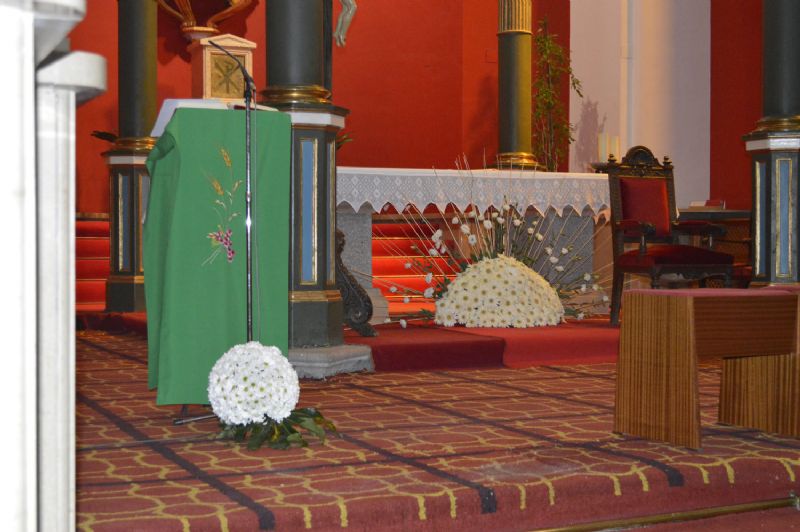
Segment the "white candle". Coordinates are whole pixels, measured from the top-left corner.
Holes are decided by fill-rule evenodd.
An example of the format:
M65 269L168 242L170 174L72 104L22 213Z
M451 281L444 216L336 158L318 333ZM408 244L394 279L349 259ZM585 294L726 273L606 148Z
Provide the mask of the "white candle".
M603 155L604 148L603 143L604 137L602 133L598 133L597 138L598 161L601 162L605 161L604 154Z

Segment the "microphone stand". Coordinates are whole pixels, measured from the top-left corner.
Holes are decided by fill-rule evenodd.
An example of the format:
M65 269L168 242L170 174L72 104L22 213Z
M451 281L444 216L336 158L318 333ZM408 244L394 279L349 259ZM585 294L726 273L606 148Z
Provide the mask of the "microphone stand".
M245 212L246 256L246 336L247 342L252 341L253 332L252 291L252 246L251 231L252 227L251 206L251 139L252 135L251 124L252 101L255 90L255 82L239 59L224 48L213 41L209 41L210 45L220 50L236 62L242 74L244 82L245 124ZM182 425L198 421L215 418L216 414L209 414L199 416L178 418L173 421L173 425ZM181 416L185 416L188 409L186 404L181 406Z
M245 122L245 146L246 150L245 159L245 183L246 215L245 219L246 237L246 302L247 312L246 337L248 342L252 341L253 320L252 315L252 261L251 232L252 228L251 207L251 138L252 134L251 127L251 117L253 93L255 88L255 82L237 57L224 48L213 41L209 41L210 44L224 53L236 62L242 74L244 82Z

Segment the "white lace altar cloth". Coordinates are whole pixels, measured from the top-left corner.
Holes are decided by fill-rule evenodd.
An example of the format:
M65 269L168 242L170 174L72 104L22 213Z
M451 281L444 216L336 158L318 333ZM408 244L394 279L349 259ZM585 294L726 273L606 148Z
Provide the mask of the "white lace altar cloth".
M400 212L410 203L421 209L433 203L442 211L451 202L462 210L473 203L483 210L491 206L499 209L505 203L515 205L519 210L532 208L543 214L552 209L561 215L568 207L579 213L589 211L596 217L607 214L609 202L607 174L537 172L533 171L485 169L475 170L441 170L390 168L341 167L337 167L337 207L348 205L356 212L366 206L379 213L388 203Z

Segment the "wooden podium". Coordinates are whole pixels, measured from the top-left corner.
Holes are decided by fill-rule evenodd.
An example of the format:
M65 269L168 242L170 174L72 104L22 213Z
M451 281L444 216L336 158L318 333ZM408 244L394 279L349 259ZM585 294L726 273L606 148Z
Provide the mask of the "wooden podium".
M787 291L734 289L695 289L691 290L630 290L624 294L624 316L620 334L614 431L693 448L701 448L697 364L705 360L722 359L722 378L719 403L719 422L800 438L800 361L798 353L798 295Z

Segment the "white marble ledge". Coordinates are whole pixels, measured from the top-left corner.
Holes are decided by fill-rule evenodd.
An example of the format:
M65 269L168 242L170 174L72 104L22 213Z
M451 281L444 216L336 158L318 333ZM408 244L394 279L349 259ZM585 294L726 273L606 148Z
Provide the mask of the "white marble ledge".
M37 71L37 85L42 86L52 86L62 89L73 90L76 94L76 103L80 104L91 99L105 91L107 86L106 63L105 58L97 54L77 51L72 52L45 66Z
M33 0L32 4L33 8L35 29L35 61L37 65L51 53L55 48L84 17L86 12L86 0ZM12 5L16 4L21 10L31 5L30 0L11 0Z
M433 203L442 211L450 202L462 209L473 203L483 210L491 206L499 208L506 203L513 204L519 209L533 208L542 214L552 210L560 214L572 209L580 214L590 213L596 217L607 216L609 201L607 174L573 173L559 173L513 170L482 169L478 170L453 170L347 167L339 166L337 170L337 207L345 209L350 208L358 212L382 210L387 204L400 211L409 203L421 208Z

